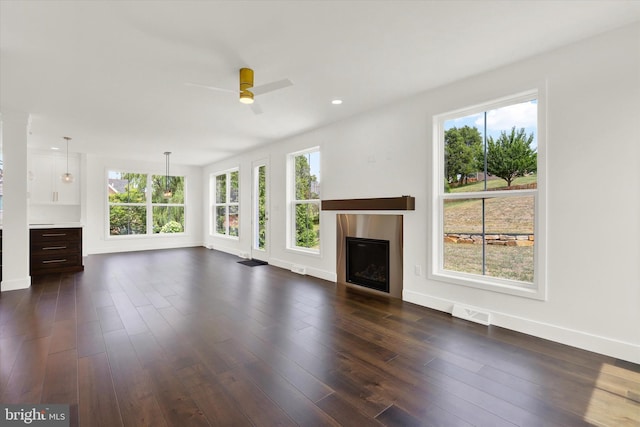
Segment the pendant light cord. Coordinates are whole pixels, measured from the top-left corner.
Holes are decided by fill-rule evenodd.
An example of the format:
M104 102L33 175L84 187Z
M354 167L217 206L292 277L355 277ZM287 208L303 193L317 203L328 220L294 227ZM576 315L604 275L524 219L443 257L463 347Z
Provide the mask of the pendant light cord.
M172 152L165 152L166 160L166 166L165 185L165 192L168 192L169 190L169 157L171 153Z
M66 173L68 176L69 172L69 153L68 155L69 141L72 139L69 137L65 137L67 136L63 137L66 141Z

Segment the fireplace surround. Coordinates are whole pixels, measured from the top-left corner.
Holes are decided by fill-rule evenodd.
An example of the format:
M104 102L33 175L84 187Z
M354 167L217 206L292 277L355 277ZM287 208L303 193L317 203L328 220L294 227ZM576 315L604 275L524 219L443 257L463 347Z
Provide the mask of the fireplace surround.
M403 215L373 214L337 214L337 279L339 283L397 298L402 298L403 256ZM376 259L380 258L380 248L381 242L388 242L387 252L388 256L388 270L384 273L387 277L385 286L380 283L384 281L358 278L348 278L347 273L348 265L347 256L349 242L374 243L374 251L367 256L373 265L377 263Z

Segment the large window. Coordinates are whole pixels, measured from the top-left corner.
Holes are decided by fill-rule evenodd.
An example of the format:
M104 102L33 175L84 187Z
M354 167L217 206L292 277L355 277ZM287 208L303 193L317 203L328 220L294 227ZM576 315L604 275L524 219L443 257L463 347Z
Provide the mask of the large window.
M213 202L212 217L213 221L212 228L213 234L228 236L237 238L239 235L239 171L236 169L217 174L212 176L213 197L214 203Z
M289 189L290 211L289 215L290 233L289 248L318 253L320 248L320 153L318 147L289 155Z
M116 171L108 171L107 189L109 212L109 236L183 233L185 228L185 181L183 176L165 176Z
M437 278L472 286L541 298L544 294L542 277L541 246L542 233L538 229L542 223L540 188L541 174L539 151L541 147L538 92L534 91L465 110L436 116L434 126L438 143L434 179L438 183L435 189L434 255L432 271Z
M0 224L2 223L3 215L3 165L2 152L2 148L0 145Z

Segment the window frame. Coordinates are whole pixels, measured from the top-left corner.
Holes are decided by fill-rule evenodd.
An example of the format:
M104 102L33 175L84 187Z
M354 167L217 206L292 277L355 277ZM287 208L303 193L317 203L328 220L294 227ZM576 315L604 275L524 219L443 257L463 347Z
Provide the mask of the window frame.
M210 223L210 236L235 240L239 240L240 236L240 178L240 167L235 167L221 171L215 172L210 175L211 198ZM233 236L229 234L230 227L229 219L228 221L231 206L237 207L238 225L238 236ZM224 205L226 213L225 215L226 219L226 234L218 233L216 225L217 223L217 208ZM225 203L217 203L217 187L216 183L219 176L225 176L226 181L225 190ZM230 198L231 188L230 184L231 180L231 174L235 172L238 174L238 191L237 202L230 202Z
M287 215L286 219L287 223L287 244L286 249L293 252L316 256L321 256L322 244L321 232L319 233L318 240L319 249L302 247L296 245L296 214L295 209L298 204L310 204L317 205L320 222L322 213L321 204L321 191L318 193L319 199L305 199L297 200L296 195L295 159L299 156L317 152L321 171L321 153L320 146L316 146L287 154L287 178L286 182L287 190ZM322 174L320 173L320 183ZM322 229L320 224L320 230Z
M546 91L543 84L535 88L502 97L433 116L433 141L432 162L433 169L431 193L432 207L430 220L431 228L430 242L431 252L428 262L429 279L438 281L501 293L541 300L547 299L546 261ZM537 99L537 188L533 189L502 191L490 190L476 192L445 193L443 182L445 174L445 121L529 101ZM444 269L444 201L459 199L486 199L534 196L534 278L531 284L514 280Z
M180 177L183 178L184 194L184 203L152 203L153 181L153 176L166 176L166 174L143 171L133 171L120 168L106 168L105 179L107 185L105 191L106 210L105 233L106 239L134 239L163 237L161 238L183 236L187 231L187 210L186 206L187 194L187 177L183 175L170 175L170 178ZM145 203L132 203L120 202L114 203L109 200L109 174L113 173L146 175L145 199ZM110 219L111 206L138 206L145 207L146 211L146 233L136 234L112 235ZM162 206L173 207L182 207L184 210L184 223L182 232L170 233L153 233L153 208Z

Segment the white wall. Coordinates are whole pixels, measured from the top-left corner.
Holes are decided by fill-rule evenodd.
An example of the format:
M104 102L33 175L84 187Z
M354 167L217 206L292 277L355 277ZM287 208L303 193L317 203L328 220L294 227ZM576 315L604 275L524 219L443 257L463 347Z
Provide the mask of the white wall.
M239 166L241 173L241 206L250 207L251 160L269 156L271 163L271 263L285 267L295 264L306 265L310 274L335 280L335 212L321 213L322 253L317 257L298 254L285 250L285 154L320 144L322 199L329 199L412 195L416 197L416 211L404 214L404 300L450 312L453 303L462 303L490 310L494 324L640 363L640 193L637 189L640 153L637 128L640 117L640 25L634 25L428 92L396 104L271 145L267 151L250 152L207 167L203 174L203 186L207 189L209 173ZM429 255L428 236L430 212L432 122L433 115L500 98L541 84L547 86L547 266L548 300L542 301L429 280L424 273ZM250 252L250 208L242 208L239 241L211 237L205 228L207 246L235 253ZM414 275L415 265L422 266L423 275ZM203 210L208 225L208 198Z
M185 176L186 184L186 198L185 233L180 235L128 236L109 237L107 227L108 222L106 182L108 169L165 175L165 162L163 156L159 153L157 162L141 162L128 159L106 158L94 155L86 155L86 170L82 170L86 177L86 194L84 190L82 196L86 201L84 205L83 220L85 224L84 233L84 239L85 253L90 254L157 249L203 245L202 212L202 195L205 191L202 186L202 167L188 166L170 164L171 174Z

